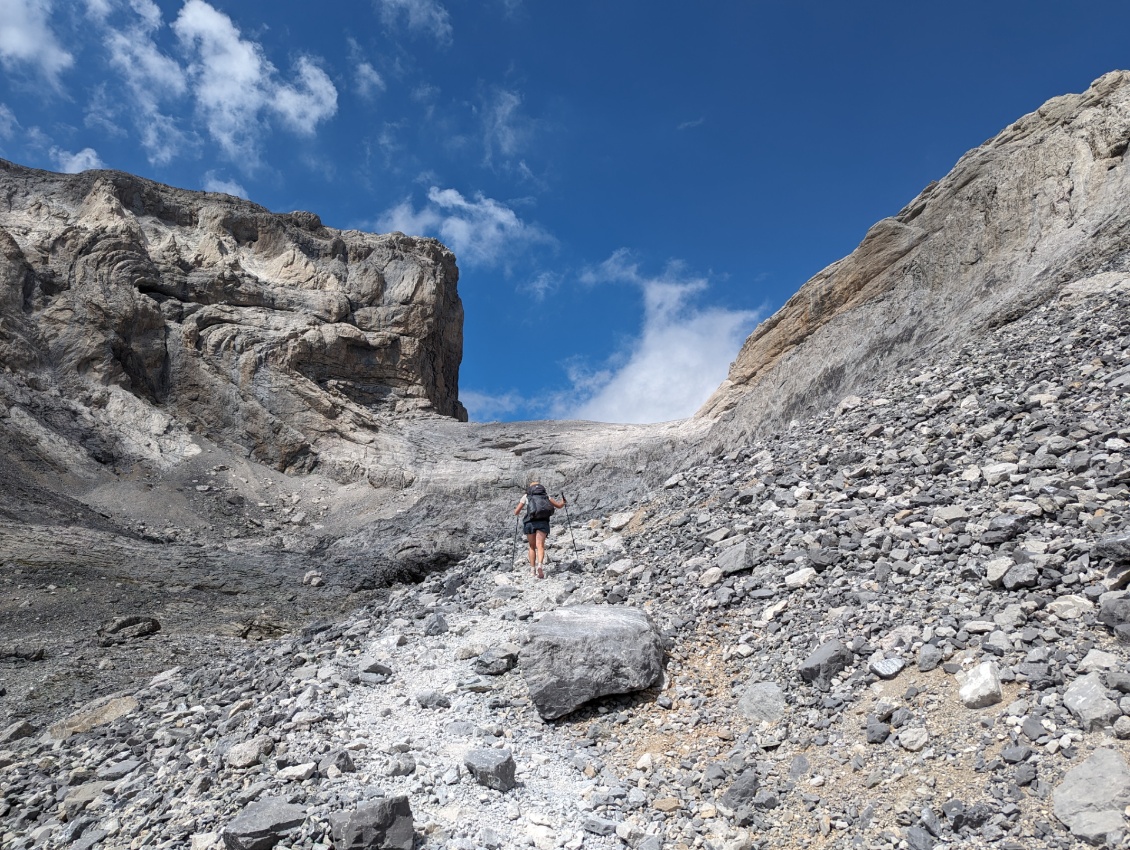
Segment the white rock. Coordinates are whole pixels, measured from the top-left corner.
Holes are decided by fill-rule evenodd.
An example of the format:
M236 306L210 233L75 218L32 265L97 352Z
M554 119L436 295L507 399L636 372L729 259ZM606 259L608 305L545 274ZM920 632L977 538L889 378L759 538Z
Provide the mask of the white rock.
M608 524L610 529L615 532L619 532L628 526L636 514L633 512L622 512L614 514L609 517Z
M1090 601L1084 597L1076 595L1065 595L1054 600L1046 606L1048 611L1063 620L1072 620L1078 618L1094 607Z
M711 567L704 572L699 578L700 585L704 587L710 587L718 583L723 578L723 571L717 567Z
M810 583L817 574L816 570L810 567L805 567L786 576L784 580L786 586L790 589L797 589L805 586Z
M1001 702L1003 695L997 665L989 660L966 672L957 674L957 678L960 684L959 693L960 699L966 707L973 709L986 707Z

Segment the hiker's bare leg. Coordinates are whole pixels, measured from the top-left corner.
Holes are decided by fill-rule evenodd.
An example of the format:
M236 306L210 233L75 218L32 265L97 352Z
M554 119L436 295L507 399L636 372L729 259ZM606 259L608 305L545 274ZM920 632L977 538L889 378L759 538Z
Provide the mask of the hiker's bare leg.
M537 533L527 534L528 546L528 560L532 570L536 564L536 552L537 542L536 544Z
M545 544L547 533L543 531L537 531L534 536L536 537L536 555L538 564L545 564Z

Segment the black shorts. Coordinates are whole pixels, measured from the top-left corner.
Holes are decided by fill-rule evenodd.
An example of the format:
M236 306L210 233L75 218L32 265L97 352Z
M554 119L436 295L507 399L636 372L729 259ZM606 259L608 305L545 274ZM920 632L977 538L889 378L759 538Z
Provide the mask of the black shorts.
M544 532L548 535L550 528L550 522L547 518L543 520L526 520L523 525L523 532L527 535L533 534L538 531Z

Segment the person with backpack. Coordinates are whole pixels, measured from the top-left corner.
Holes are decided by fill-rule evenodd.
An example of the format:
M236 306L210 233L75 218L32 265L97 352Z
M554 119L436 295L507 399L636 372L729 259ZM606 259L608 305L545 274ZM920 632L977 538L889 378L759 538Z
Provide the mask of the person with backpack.
M532 574L539 578L544 578L545 551L545 542L550 530L550 518L556 510L566 506L564 494L560 500L556 500L549 496L545 488L536 480L532 480L526 488L526 492L514 510L516 516L526 507L523 529L528 541L528 558Z

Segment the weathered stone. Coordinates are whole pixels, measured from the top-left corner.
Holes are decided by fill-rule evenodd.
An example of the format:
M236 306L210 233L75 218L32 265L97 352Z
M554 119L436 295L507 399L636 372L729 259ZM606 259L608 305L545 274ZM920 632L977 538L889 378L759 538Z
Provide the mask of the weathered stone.
M413 817L407 796L399 795L390 797L383 797L367 802L348 812L332 813L329 818L332 829L334 850L412 850L415 840Z
M1073 680L1064 693L1063 702L1085 731L1098 729L1111 725L1121 712L1117 704L1107 698L1105 687L1099 674L1091 673Z
M1068 771L1053 793L1053 807L1056 817L1068 827L1073 835L1091 844L1102 844L1111 834L1120 833L1125 829L1123 811L1130 802L1130 770L1120 754L1110 749L1098 749L1087 760Z
M48 738L55 741L62 741L74 734L88 731L98 726L111 722L136 710L139 704L135 697L117 697L93 701L82 709L48 728L47 733Z
M885 679L892 679L898 675L905 667L905 661L897 657L890 657L870 661L867 668L874 674L880 678Z
M1001 702L1003 694L998 668L993 662L986 661L974 668L957 676L960 685L959 692L960 699L967 708L974 709L983 708Z
M259 736L253 739L236 744L229 749L225 757L226 764L233 769L245 769L256 765L273 750L274 744L270 737L264 736Z
M797 669L801 679L822 690L828 690L834 677L845 669L852 662L854 655L840 640L834 639L819 646Z
M753 568L755 552L754 545L747 541L743 541L727 549L715 558L715 566L719 568L724 575L728 576Z
M742 716L754 723L765 723L772 724L777 722L784 716L787 706L785 695L780 686L772 682L756 682L751 684L745 689L739 701L738 708Z
M487 748L469 750L464 756L464 765L473 778L481 785L503 792L508 791L516 785L515 778L516 765L511 753L507 750Z
M650 618L640 610L626 607L577 605L549 612L530 628L530 642L522 649L519 659L520 668L535 706L542 717L552 719L564 716L589 700L602 696L632 692L651 686L660 677L663 652L659 636Z
M307 815L303 807L287 803L284 798L266 798L248 806L221 830L225 846L231 850L268 850L276 845L286 833L302 825Z
M501 675L514 668L520 653L520 648L515 644L503 644L499 646L489 648L476 658L472 665L475 672L481 675Z
M1130 534L1121 533L1109 535L1098 540L1093 546L1091 551L1095 557L1108 559L1118 564L1130 564Z

